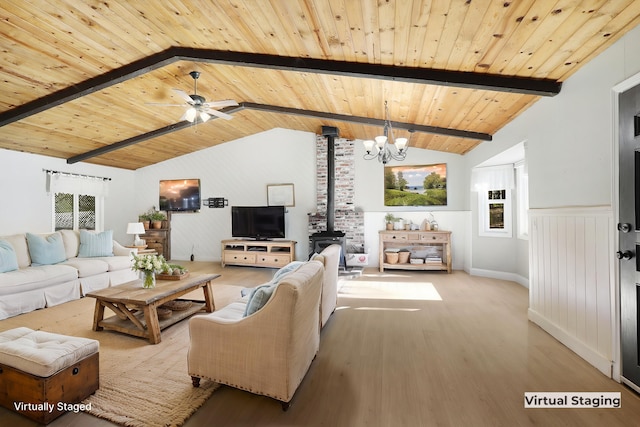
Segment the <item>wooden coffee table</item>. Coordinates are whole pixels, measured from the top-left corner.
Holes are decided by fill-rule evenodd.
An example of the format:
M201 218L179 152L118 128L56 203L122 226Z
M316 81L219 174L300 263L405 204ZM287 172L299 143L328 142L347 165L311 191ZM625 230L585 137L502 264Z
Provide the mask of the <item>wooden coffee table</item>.
M211 285L211 281L221 275L215 274L192 274L180 280L156 280L156 288L148 289L143 288L141 279L89 293L85 296L96 298L93 327L94 332L106 329L118 331L126 334L149 339L150 343L156 344L161 342L161 330L186 318L203 309L207 312L211 312L215 310ZM159 320L157 310L160 305L174 300L201 287L204 294L204 301L193 301L188 310L174 311L170 317ZM103 318L105 306L117 314L107 319Z

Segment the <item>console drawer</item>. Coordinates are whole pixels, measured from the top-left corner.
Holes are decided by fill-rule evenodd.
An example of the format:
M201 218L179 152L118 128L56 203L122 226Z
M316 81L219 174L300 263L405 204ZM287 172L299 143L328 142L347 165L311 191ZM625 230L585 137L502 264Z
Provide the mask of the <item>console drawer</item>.
M255 264L256 262L257 254L240 251L236 253L232 251L225 251L224 255L224 259L225 263L242 264Z
M286 265L290 262L290 258L289 254L271 255L263 255L257 255L257 264L262 265L274 267L281 267Z
M420 237L421 242L426 243L432 242L435 243L445 243L449 242L449 238L447 234L441 233L422 233Z
M383 241L387 241L391 242L398 241L405 241L409 240L409 234L407 233L397 232L399 233L392 233L384 234L383 237Z

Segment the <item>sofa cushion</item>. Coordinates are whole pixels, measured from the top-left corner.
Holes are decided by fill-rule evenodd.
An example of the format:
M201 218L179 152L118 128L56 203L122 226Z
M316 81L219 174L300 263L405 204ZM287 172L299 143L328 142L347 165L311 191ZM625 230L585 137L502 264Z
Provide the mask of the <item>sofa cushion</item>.
M245 308L244 317L248 316L256 312L262 308L268 301L272 295L274 291L277 286L277 284L271 282L266 284L258 286L250 293L248 301Z
M34 266L0 274L0 295L10 295L37 289L42 289L48 287L73 281L78 279L78 273L77 269L71 266L62 264L50 265Z
M18 264L17 257L12 245L8 241L4 240L0 240L0 273L4 273L9 271L13 271L18 269Z
M77 269L79 278L84 278L108 272L108 264L104 261L100 259L74 258L65 261L63 264L69 265Z
M113 256L113 234L112 230L100 232L92 232L85 230L80 230L80 244L78 253L78 257L104 257Z
M112 271L125 270L131 269L133 262L132 258L129 256L113 256L109 257L101 257L95 258L108 264L108 271Z
M47 236L43 236L30 233L26 233L26 237L32 264L45 265L57 264L65 260L66 256L65 250L61 234L56 232Z
M17 235L12 235L0 237L1 239L6 241L11 244L16 254L19 269L20 268L25 268L31 265L31 259L30 257L25 234L15 234Z
M65 249L66 257L67 259L77 257L80 243L79 232L75 230L58 230L62 236Z

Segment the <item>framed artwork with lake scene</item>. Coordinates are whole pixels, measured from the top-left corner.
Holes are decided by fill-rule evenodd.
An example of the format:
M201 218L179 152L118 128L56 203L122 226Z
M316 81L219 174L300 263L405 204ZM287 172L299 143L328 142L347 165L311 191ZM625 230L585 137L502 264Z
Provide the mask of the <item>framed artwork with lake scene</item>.
M446 163L441 163L437 164L416 166L384 166L384 206L428 206L447 205L446 170Z

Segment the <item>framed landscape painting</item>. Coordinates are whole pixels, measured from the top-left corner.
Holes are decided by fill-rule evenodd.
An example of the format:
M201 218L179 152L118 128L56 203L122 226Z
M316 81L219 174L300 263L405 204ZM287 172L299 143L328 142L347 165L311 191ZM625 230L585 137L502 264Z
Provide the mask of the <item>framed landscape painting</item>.
M447 205L446 170L446 163L416 166L384 166L384 202L385 206L424 206Z

